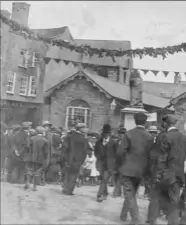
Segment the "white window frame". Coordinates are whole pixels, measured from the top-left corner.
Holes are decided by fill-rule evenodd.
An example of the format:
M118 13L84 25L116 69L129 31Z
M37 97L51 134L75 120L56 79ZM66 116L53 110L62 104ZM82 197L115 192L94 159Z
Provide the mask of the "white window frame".
M9 71L8 74L7 78L6 93L10 94L14 94L16 81L16 73L11 71ZM8 84L10 81L11 79L12 85L12 91L7 90L10 85Z
M37 93L37 81L35 76L30 76L29 82L29 86L28 89L29 87L28 92L28 96L32 97L36 97ZM33 79L35 79L36 87L36 94L32 94L31 91L32 93L32 83Z
M39 56L37 57L36 56L37 53L39 55L39 52L33 52L32 57L32 63L30 67L36 67L36 63L39 62L39 58L38 60Z
M30 57L30 55L29 50L22 50L24 53L25 54L21 55L24 60L25 60L24 64L19 64L19 68L20 67L27 69L28 67L28 61Z
M90 108L83 107L79 106L79 107L72 106L68 106L66 110L66 117L65 124L65 128L68 129L69 115L70 117L69 112L71 108L72 110L72 115L74 115L75 109L83 109L84 111L84 123L86 124L88 123L89 125L91 117L91 112ZM87 121L87 120L88 110L89 112L89 121Z
M28 76L27 75L23 75L21 78L20 82L20 86L19 95L25 96L26 94L27 96L28 84ZM20 92L22 87L21 86L21 80L24 78L26 78L26 81L25 92L23 93Z

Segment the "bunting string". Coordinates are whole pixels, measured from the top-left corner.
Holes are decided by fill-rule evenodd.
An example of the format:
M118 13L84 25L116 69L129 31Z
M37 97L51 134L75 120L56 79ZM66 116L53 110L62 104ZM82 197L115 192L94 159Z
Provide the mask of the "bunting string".
M102 70L102 74L106 74L105 73L105 72L103 73L103 70L107 70L111 69L115 71L116 70L121 66L113 66L105 65L107 66L101 65L86 63L84 63L71 60L58 59L46 57L44 57L44 60L47 65L50 61L50 60L54 60L57 64L58 63L61 61L66 65L69 65L67 64L72 63L74 67L78 67L80 63L84 69L90 69L95 71L96 72L100 73L101 69ZM137 68L133 68L139 71L142 71L144 74L145 76L148 72L152 72L156 77L159 73L163 73L166 78L170 73L174 73L175 77L179 77L182 73L183 74L186 76L186 72L167 71L157 70L145 69ZM122 67L125 71L129 69Z
M168 54L174 55L173 54L182 52L186 52L186 42L182 43L178 45L164 47L158 48L149 47L126 50L118 49L120 50L115 50L100 48L94 48L88 45L79 45L62 40L52 40L51 38L47 38L44 36L33 31L27 27L20 24L15 21L4 16L2 11L0 11L0 15L1 21L2 22L10 26L12 32L16 33L15 34L23 36L25 39L29 39L37 41L42 41L47 44L51 44L53 46L57 46L60 48L65 48L70 50L71 51L75 51L81 54L88 55L90 56L97 55L101 58L102 57L111 57L114 62L115 62L115 57L121 57L125 56L130 57L138 57L141 59L145 56L149 56L155 58L159 57L160 56L164 59L166 58Z

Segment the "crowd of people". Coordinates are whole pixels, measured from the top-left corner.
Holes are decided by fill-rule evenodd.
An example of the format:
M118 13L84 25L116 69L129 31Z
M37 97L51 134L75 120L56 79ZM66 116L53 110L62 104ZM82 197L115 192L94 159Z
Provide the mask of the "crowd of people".
M91 185L99 184L97 195L97 201L102 202L106 200L108 196L108 185L111 180L114 187L112 196L116 197L124 195L124 201L120 216L121 221L127 221L130 213L131 220L131 224L139 224L139 210L136 197L139 186L143 184L145 188L145 195L149 200L147 224L152 225L157 224L157 220L162 212L167 216L168 224L173 225L186 224L186 194L184 165L186 157L186 136L179 132L175 125L177 121L175 115L166 115L162 118L161 131L156 126L152 126L148 129L144 128L148 117L142 113L138 113L134 116L136 128L127 131L123 126L119 126L117 135L112 136L112 129L108 123L104 125L101 133L93 143L90 142L85 124L76 121L74 127L69 131L64 133L62 128L53 127L49 121L45 121L42 125L32 129L32 123L28 122L24 122L20 125L15 125L8 129L5 124L1 124L1 162L2 172L7 174L7 181L12 183L12 174L15 168L17 172L16 182L19 182L22 177L25 189L30 188L31 183L33 191L37 191L37 185L45 185L50 169L53 165L58 165L60 173L57 174L62 186L62 193L65 195L73 195L75 187L85 184L88 180Z

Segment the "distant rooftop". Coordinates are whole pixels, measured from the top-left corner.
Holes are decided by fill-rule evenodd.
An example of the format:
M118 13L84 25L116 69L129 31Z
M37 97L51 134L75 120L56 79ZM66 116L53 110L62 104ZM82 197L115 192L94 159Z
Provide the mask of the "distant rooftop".
M64 26L64 27L55 28L39 29L32 29L32 31L42 35L43 36L45 36L47 38L53 38L58 36L62 34L68 30L69 32L69 30L68 26ZM73 39L73 38L71 35L72 39Z

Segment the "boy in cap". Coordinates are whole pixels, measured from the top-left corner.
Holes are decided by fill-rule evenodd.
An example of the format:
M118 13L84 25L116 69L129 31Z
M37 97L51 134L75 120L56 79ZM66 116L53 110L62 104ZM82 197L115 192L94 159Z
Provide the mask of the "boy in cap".
M186 155L186 140L184 135L180 133L176 127L177 119L173 114L167 114L162 119L162 125L166 132L161 135L159 139L160 154L157 160L157 163L154 169L156 177L157 177L154 183L153 187L151 191L151 198L149 208L149 216L148 220L149 224L155 224L158 217L160 213L156 210L160 205L162 196L164 197L167 203L166 209L168 224L173 225L179 225L179 212L180 194L180 190L184 183L184 162Z
M119 147L117 153L122 159L122 164L119 170L121 175L121 183L123 186L124 194L125 198L123 206L120 217L121 221L126 221L128 212L129 212L132 220L131 223L138 224L139 222L139 211L136 198L137 191L142 180L146 176L148 161L149 152L153 143L152 136L146 131L145 126L147 120L147 116L143 113L136 113L134 116L136 127L126 132L121 141L120 148Z
M33 191L36 191L37 184L39 183L40 172L45 164L48 154L48 146L49 146L48 142L44 136L43 135L45 130L43 127L39 126L36 129L37 135L33 136L30 138L29 147L29 153L30 159L26 164L26 172L27 170L26 179L26 183L24 187L26 189L28 189L30 185L32 179L33 177Z

